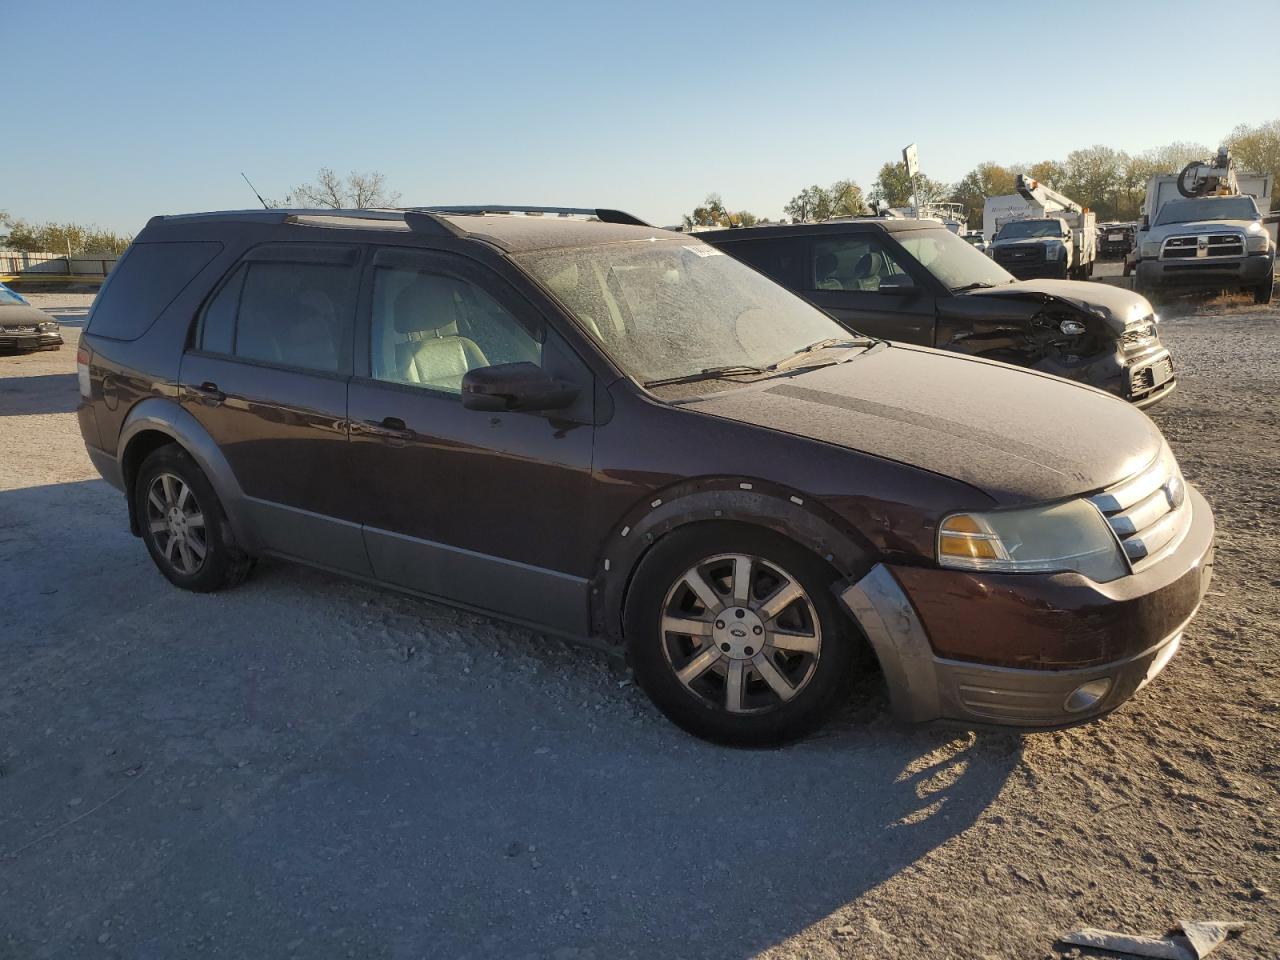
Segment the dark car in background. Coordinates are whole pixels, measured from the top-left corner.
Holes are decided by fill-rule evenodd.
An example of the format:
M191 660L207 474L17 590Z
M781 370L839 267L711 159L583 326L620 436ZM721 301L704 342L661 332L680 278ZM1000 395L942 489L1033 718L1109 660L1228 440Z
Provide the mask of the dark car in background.
M27 351L56 348L63 344L58 322L47 314L30 304L20 295L5 285L0 283L0 350L11 351Z
M1109 259L1122 259L1134 247L1137 225L1131 222L1111 222L1101 224L1098 228L1098 239L1097 244L1099 257Z
M671 720L700 736L733 743L767 743L801 735L832 713L874 653L900 718L1035 727L1074 724L1117 707L1168 663L1209 582L1214 526L1208 504L1187 484L1158 428L1143 413L1097 390L977 358L852 335L820 310L700 239L656 229L620 212L456 208L401 211L258 211L152 218L104 285L79 343L80 425L91 461L126 497L129 523L163 575L180 588L209 592L244 580L258 556L287 558L626 652L638 681Z
M809 300L851 330L891 340L999 360L1099 387L1144 408L1173 392L1176 382L1172 357L1159 339L1158 320L1146 298L1117 287L1080 281L1043 279L1020 280L933 220L870 219L702 231L697 236L754 267Z

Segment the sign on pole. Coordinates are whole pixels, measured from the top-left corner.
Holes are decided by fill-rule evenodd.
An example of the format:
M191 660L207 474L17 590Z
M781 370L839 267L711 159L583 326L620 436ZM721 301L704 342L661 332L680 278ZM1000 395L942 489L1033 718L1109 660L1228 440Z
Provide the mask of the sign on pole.
M913 179L919 171L918 156L918 149L917 144L913 143L903 149L902 154L908 177Z

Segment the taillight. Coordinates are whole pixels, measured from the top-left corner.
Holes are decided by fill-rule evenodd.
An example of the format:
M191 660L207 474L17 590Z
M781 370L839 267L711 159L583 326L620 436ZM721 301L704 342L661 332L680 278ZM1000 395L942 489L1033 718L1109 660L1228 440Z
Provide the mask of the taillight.
M90 362L91 352L88 347L80 346L77 351L76 359L78 380L80 395L86 400L91 398Z

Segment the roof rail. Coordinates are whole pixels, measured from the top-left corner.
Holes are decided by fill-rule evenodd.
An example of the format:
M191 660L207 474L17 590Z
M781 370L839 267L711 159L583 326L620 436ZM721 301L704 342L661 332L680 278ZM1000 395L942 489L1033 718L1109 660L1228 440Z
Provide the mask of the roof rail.
M484 204L480 205L437 206L413 208L416 212L449 215L478 215L498 213L553 214L559 216L570 216L574 215L595 217L602 222L650 227L652 225L631 214L620 210L605 208L585 208L499 204Z

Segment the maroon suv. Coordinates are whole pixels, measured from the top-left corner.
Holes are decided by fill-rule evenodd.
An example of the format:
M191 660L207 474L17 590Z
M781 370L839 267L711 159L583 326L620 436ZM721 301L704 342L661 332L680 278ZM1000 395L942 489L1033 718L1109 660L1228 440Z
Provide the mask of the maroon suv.
M655 229L621 212L502 208L390 211L262 211L157 217L145 227L100 294L80 343L81 429L97 469L127 495L130 522L165 577L184 589L211 591L244 579L258 555L288 558L627 652L639 682L670 719L700 736L742 744L778 741L813 729L841 700L874 653L899 717L1041 727L1069 724L1110 711L1156 674L1171 657L1205 590L1212 564L1213 517L1201 495L1185 483L1161 433L1143 413L1095 388L985 360L857 336L785 289L698 239Z

